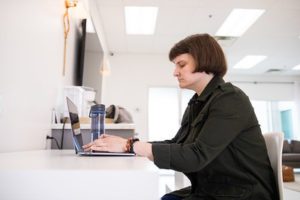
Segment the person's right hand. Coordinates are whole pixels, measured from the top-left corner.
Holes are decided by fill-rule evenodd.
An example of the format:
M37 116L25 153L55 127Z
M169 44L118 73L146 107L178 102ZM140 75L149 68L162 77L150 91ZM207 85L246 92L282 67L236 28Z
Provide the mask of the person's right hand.
M83 146L84 151L93 151L91 150L98 151L119 152L125 152L126 150L127 139L124 139L124 138L112 135L103 134L96 140Z

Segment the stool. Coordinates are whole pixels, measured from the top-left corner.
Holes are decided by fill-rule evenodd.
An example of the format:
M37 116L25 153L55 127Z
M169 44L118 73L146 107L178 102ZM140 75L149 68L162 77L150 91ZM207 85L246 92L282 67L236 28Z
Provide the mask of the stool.
M293 168L288 166L282 165L283 183L284 182L294 182L295 180L295 178Z

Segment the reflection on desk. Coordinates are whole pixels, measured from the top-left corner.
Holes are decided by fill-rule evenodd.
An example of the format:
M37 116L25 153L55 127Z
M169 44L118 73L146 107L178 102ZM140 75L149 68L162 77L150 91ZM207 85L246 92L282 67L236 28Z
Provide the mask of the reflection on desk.
M0 195L1 199L7 199L54 200L60 199L85 200L93 199L114 200L122 199L135 200L153 200L158 199L158 191L159 183L158 168L150 161L146 158L142 157L83 157L75 155L74 150L41 150L39 151L16 152L10 153L0 153Z

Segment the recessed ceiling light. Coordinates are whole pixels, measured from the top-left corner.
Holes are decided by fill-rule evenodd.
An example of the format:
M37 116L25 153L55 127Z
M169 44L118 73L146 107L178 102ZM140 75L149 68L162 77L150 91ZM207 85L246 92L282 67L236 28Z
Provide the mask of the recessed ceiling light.
M222 25L219 29L216 34L218 36L228 36L239 37L245 33L248 29L265 11L266 10L260 9L233 9Z
M256 65L260 62L261 62L267 58L267 56L255 55L248 55L250 56L246 56L236 64L233 68L240 69L248 69L255 66Z
M300 64L297 65L292 68L292 70L300 70Z
M158 7L142 7L126 6L125 9L125 13L126 33L129 34L135 34L150 35L154 33L156 22L157 15L158 11Z

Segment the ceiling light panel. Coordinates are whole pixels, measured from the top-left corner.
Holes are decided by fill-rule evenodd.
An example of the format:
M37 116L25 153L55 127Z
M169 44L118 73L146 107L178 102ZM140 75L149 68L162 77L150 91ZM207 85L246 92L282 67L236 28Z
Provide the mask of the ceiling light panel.
M267 56L257 55L248 55L250 56L246 56L236 64L233 68L238 69L248 69L253 67L267 58Z
M125 9L125 16L126 32L127 34L140 35L149 35L154 34L156 24L156 20L158 11L158 7L144 7L126 6Z
M226 19L222 25L219 29L216 34L216 36L226 36L239 37L243 35L250 27L251 25L255 23L260 16L266 11L262 9L233 9L229 16Z

